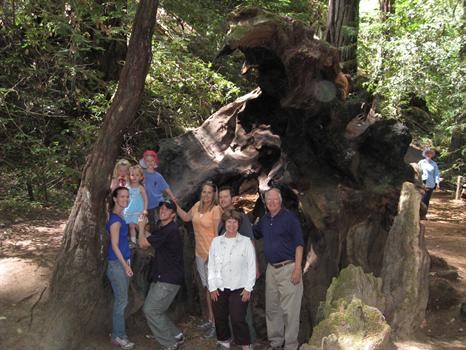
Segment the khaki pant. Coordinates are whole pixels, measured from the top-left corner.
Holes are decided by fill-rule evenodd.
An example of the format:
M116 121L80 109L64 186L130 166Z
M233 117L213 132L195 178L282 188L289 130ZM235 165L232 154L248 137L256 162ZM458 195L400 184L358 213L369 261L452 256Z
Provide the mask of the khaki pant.
M167 311L181 286L162 282L152 282L143 307L143 311L145 315L150 328L157 341L164 347L174 346L176 342L175 336L182 333L170 319L167 314Z
M294 285L291 281L291 276L296 264L292 263L279 268L275 268L268 263L266 272L266 318L268 339L272 347L281 347L284 343L284 349L289 350L294 350L298 349L298 336L300 321L300 313L303 290L302 278L298 284Z

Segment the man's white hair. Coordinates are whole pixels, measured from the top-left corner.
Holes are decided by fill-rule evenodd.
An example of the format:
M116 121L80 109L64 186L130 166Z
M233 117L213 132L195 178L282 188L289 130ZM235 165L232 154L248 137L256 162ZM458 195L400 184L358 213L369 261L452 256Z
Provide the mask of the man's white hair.
M269 193L269 192L274 191L278 194L280 203L282 203L282 198L281 191L277 188L271 188L265 192L265 199L266 201Z

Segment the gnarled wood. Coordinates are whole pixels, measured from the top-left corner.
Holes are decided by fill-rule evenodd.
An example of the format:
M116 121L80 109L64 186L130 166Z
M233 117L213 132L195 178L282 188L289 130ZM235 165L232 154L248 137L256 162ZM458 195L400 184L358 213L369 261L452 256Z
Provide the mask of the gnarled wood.
M376 120L361 108L368 103L364 97L352 96L344 104L338 99L335 78L338 73L337 51L325 42L315 39L311 31L299 22L280 18L256 9L247 9L230 15L230 31L222 55L240 49L245 55L246 72L256 71L259 88L216 112L201 127L182 136L162 142L160 152L162 170L186 210L195 202L201 182L209 178L219 185L234 184L237 190L241 183L256 178L262 191L272 185L281 187L286 206L300 212L304 228L307 254L312 246L318 257L317 261L304 276L305 291L302 313L301 341L308 339L314 322L318 305L323 299L333 276L337 276L340 270L352 263L379 277L383 267L384 249L392 249L385 244L397 210L401 186L404 181L413 181L413 170L402 161L411 139L407 128L393 120ZM348 135L352 120L358 116L369 121L362 131ZM257 308L262 308L263 278L255 286ZM424 312L418 304L419 313ZM256 316L264 315L261 310Z

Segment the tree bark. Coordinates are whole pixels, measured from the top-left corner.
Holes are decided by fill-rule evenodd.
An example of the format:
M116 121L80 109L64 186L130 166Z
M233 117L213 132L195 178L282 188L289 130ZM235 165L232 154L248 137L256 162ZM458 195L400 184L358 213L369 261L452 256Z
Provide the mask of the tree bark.
M357 68L357 42L359 23L359 0L329 0L328 7L327 30L325 37L325 40L338 49L340 53L340 57L343 68L344 71L352 75L356 74Z
M385 20L388 16L389 14L393 14L395 9L394 4L395 0L379 0L379 7L381 14L382 20Z
M26 181L27 192L28 194L29 201L31 201L31 202L35 200L34 191L33 192L33 187L30 181Z
M379 44L377 51L376 63L376 82L383 82L384 76L384 62L386 54L384 49L385 41L389 40L390 36L389 30L385 27L381 36ZM379 0L380 19L382 23L386 21L389 15L394 13L395 9L395 0Z
M92 151L88 158L84 168L80 187L64 233L63 243L53 275L49 302L46 306L47 321L42 345L44 349L75 349L83 333L95 331L101 332L103 326L109 324L110 317L106 307L111 299L109 289L104 288L105 253L104 244L106 237L104 226L106 219L105 200L108 194L111 171L122 141L123 132L135 118L143 96L145 79L150 66L152 37L156 20L158 0L141 0L135 17L125 64L120 76L118 88ZM36 326L43 328L44 324Z

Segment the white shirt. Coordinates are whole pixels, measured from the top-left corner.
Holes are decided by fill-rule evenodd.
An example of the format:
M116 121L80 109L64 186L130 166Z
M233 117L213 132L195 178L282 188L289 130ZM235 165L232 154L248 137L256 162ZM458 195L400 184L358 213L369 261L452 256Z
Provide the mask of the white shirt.
M226 288L233 290L243 288L251 293L255 284L256 270L256 260L254 248L251 239L237 233L235 238L228 238L224 235L216 237L212 242L209 252L208 267L208 288L211 292L217 289L223 290Z
M440 180L440 172L437 164L435 161L426 158L418 162L418 165L422 172L422 180L427 188L435 188L436 185L439 186Z

